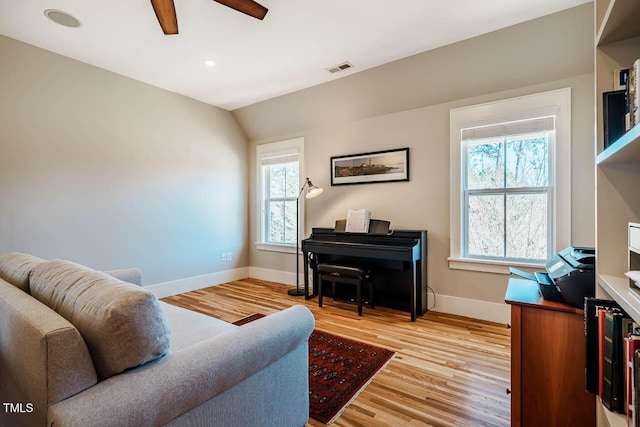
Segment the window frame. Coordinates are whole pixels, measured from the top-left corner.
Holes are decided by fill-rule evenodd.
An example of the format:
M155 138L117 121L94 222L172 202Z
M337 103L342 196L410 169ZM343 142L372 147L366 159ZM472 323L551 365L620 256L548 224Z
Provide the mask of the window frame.
M284 243L273 243L266 241L266 235L268 216L267 199L265 199L266 183L262 163L263 159L267 159L282 156L298 155L298 168L299 172L298 181L298 188L301 186L304 174L304 138L300 137L281 141L257 145L256 148L256 206L257 210L256 231L257 240L255 244L258 250L262 250L289 253L295 253L296 245ZM298 211L298 231L304 228L304 203L300 203ZM288 198L278 198L283 200ZM300 232L297 236L301 236Z
M552 220L555 210L553 192L555 185L555 171L553 167L555 150L555 125L554 131L546 137L548 145L548 156L547 160L548 174L546 186L506 187L506 168L504 169L505 187L495 188L469 189L467 172L468 152L467 147L473 139L461 139L460 143L462 148L461 161L462 178L461 185L463 194L464 206L469 206L470 197L476 195L503 195L504 215L508 217L507 204L508 195L540 194L545 196L547 200L547 212L546 216L548 220L546 235L547 253L547 259L553 255L553 245L554 225ZM469 209L463 209L464 215L461 245L463 258L492 261L525 263L540 262L536 260L512 257L498 257L475 255L469 254ZM507 152L507 142L511 136L520 136L541 134L549 131L537 131L539 132L513 133L502 136L503 156L506 167ZM505 237L503 250L506 254L507 246L507 241ZM503 235L506 237L507 224L505 220ZM537 120L542 119L537 117L531 120ZM499 140L497 136L491 139Z
M550 239L551 247L547 249L550 257L560 249L570 244L571 236L571 88L564 88L551 91L453 109L450 110L450 211L451 215L450 228L451 246L450 244L449 268L457 269L509 274L509 266L536 267L544 266L544 262L520 260L471 257L465 253L465 232L467 219L465 205L465 169L463 143L461 137L462 129L547 116L555 115L555 140L550 142L549 162L550 185L549 196L553 202L547 206L554 209L547 232L552 233Z

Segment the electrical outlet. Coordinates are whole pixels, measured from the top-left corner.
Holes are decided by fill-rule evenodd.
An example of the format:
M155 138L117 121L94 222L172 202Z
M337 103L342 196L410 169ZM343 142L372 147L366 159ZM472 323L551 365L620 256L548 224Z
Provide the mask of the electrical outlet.
M221 260L223 261L227 261L227 253L222 253L221 256Z
M227 261L231 261L232 259L232 254L231 252L227 252L226 255Z

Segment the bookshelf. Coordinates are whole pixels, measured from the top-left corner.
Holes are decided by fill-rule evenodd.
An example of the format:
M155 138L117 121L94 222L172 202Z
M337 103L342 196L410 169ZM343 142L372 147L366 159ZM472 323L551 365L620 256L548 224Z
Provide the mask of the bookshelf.
M599 154L596 158L596 164L602 167L605 167L609 165L630 163L631 164L636 163L636 164L640 163L640 126L636 126L626 133L617 141Z
M596 132L595 141L596 163L596 281L596 296L615 300L635 321L640 322L640 298L629 290L629 280L623 275L628 268L628 223L640 221L640 124L635 127L605 149L603 141L603 116L602 93L613 90L613 72L617 69L630 67L640 54L640 0L595 0L595 44L594 48L595 70L595 114ZM598 426L621 427L626 425L625 415L611 413L597 401Z

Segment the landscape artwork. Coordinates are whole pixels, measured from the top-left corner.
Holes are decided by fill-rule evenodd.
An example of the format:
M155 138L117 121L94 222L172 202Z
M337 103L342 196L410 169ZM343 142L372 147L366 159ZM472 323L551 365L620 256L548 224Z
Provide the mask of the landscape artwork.
M409 181L409 148L403 148L392 150L382 151L352 155L331 157L331 185L357 184L378 182Z

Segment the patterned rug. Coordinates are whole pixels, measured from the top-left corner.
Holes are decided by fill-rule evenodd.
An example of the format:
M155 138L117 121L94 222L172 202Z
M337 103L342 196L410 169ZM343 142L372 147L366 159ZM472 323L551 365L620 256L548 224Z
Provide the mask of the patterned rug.
M310 417L327 424L333 423L347 407L366 387L374 378L390 361L396 353L382 348L338 336L315 329L309 339L309 381ZM234 322L235 325L242 325L258 319L266 315L256 313Z

